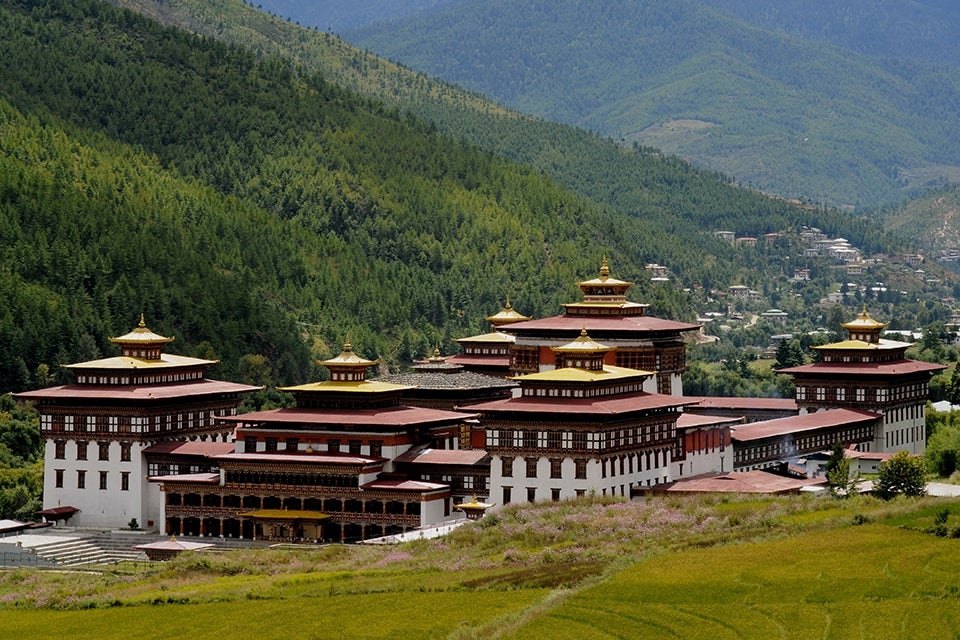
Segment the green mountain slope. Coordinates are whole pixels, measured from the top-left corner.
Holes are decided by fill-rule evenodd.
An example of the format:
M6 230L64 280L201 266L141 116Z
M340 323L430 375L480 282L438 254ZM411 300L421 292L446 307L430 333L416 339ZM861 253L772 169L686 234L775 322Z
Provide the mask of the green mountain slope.
M909 238L933 257L957 264L957 250L960 250L960 189L955 187L944 189L907 203L900 207L886 213L884 218L886 230L905 238Z
M689 0L670 3L632 2L578 3L489 0L423 14L406 20L383 23L348 34L349 39L386 57L491 96L523 111L588 128L624 141L655 145L779 195L847 205L874 205L896 201L929 182L958 176L960 134L950 124L960 102L960 70L915 61L879 61L827 45L753 27L701 2Z
M657 247L637 247L647 261L668 261L680 271L697 270L700 259L689 260L672 249L672 238L683 233L682 245L694 244L700 250L732 257L724 248L701 233L723 227L754 235L808 223L844 236L872 251L885 244L871 224L826 210L799 210L743 190L731 189L724 175L696 170L685 162L645 147L626 148L582 130L509 111L480 96L425 76L352 47L330 34L309 30L262 13L237 0L111 0L165 23L178 25L204 35L288 58L332 81L434 123L440 131L532 167L593 200L651 222L651 232L670 231Z
M600 209L530 171L438 135L425 126L278 61L175 30L91 0L52 3L3 3L0 7L0 136L0 277L6 303L0 313L0 389L13 390L44 382L56 365L109 352L106 337L126 331L144 311L152 328L179 337L173 348L223 357L226 376L290 383L313 375L311 357L327 355L347 334L360 351L397 363L421 356L432 345L480 328L482 321L509 293L533 313L553 312L581 273L594 271L604 250L621 257L611 220Z

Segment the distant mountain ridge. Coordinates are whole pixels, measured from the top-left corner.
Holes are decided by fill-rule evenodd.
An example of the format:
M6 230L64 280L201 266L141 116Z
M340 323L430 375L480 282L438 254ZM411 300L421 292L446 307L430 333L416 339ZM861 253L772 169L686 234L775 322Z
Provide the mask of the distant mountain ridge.
M527 113L571 123L629 143L635 141L657 147L732 176L743 183L784 196L867 208L900 201L933 185L960 178L960 131L951 124L960 108L960 69L950 65L935 65L923 59L882 59L750 24L704 1L683 0L669 3L614 1L599 3L488 0L449 7L344 33L351 41L414 68L483 93Z

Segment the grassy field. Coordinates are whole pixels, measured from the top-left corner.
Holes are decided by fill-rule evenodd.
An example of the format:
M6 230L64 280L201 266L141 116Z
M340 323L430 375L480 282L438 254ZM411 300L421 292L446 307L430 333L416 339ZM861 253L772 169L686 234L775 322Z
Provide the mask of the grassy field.
M939 538L925 532L944 505L960 514L960 502L929 499L883 502L861 498L843 502L821 497L737 498L669 497L639 503L590 500L505 509L442 539L418 541L395 547L335 547L184 555L171 563L130 565L90 572L10 571L0 575L0 638L48 638L55 628L71 638L347 638L351 639L424 638L712 638L960 638L960 538ZM948 528L960 528L960 515L950 515Z

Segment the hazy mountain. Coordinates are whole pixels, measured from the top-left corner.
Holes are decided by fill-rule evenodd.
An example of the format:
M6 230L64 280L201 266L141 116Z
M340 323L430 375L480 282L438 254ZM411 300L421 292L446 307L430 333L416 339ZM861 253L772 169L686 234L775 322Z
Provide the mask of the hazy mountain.
M616 0L600 3L490 0L448 7L346 33L348 39L403 64L485 94L522 111L597 131L626 143L638 142L676 153L762 189L786 196L850 205L874 205L899 201L920 189L960 176L960 132L952 125L960 106L960 69L928 62L934 54L880 59L853 50L787 33L788 17L802 15L800 3L789 4L782 13L772 12L763 29L705 1L683 0L667 3ZM901 24L878 8L862 20L889 19L888 41L923 30L922 16L955 14L949 8L913 4L916 23ZM724 8L748 13L756 3L730 1Z
M258 0L249 4L281 18L335 32L339 32L387 20L409 16L462 2L464 0L325 0L321 2L298 0Z

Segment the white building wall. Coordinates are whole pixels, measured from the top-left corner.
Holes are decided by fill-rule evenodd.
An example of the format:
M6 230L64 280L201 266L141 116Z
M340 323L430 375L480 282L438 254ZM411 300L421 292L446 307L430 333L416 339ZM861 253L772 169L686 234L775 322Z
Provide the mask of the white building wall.
M43 507L72 506L80 510L69 519L70 526L98 528L126 528L134 517L142 527L146 520L155 518L158 510L145 519L143 498L145 487L143 460L138 443L132 443L130 461L121 461L121 447L119 442L110 440L108 448L108 460L100 460L98 440L87 441L87 460L77 460L77 439L66 439L64 457L57 459L55 439L49 438L45 441L44 490ZM63 487L56 487L57 469L63 469ZM128 489L121 490L122 473L128 473ZM78 486L79 471L84 471L84 488ZM101 490L101 472L106 472L106 488Z

